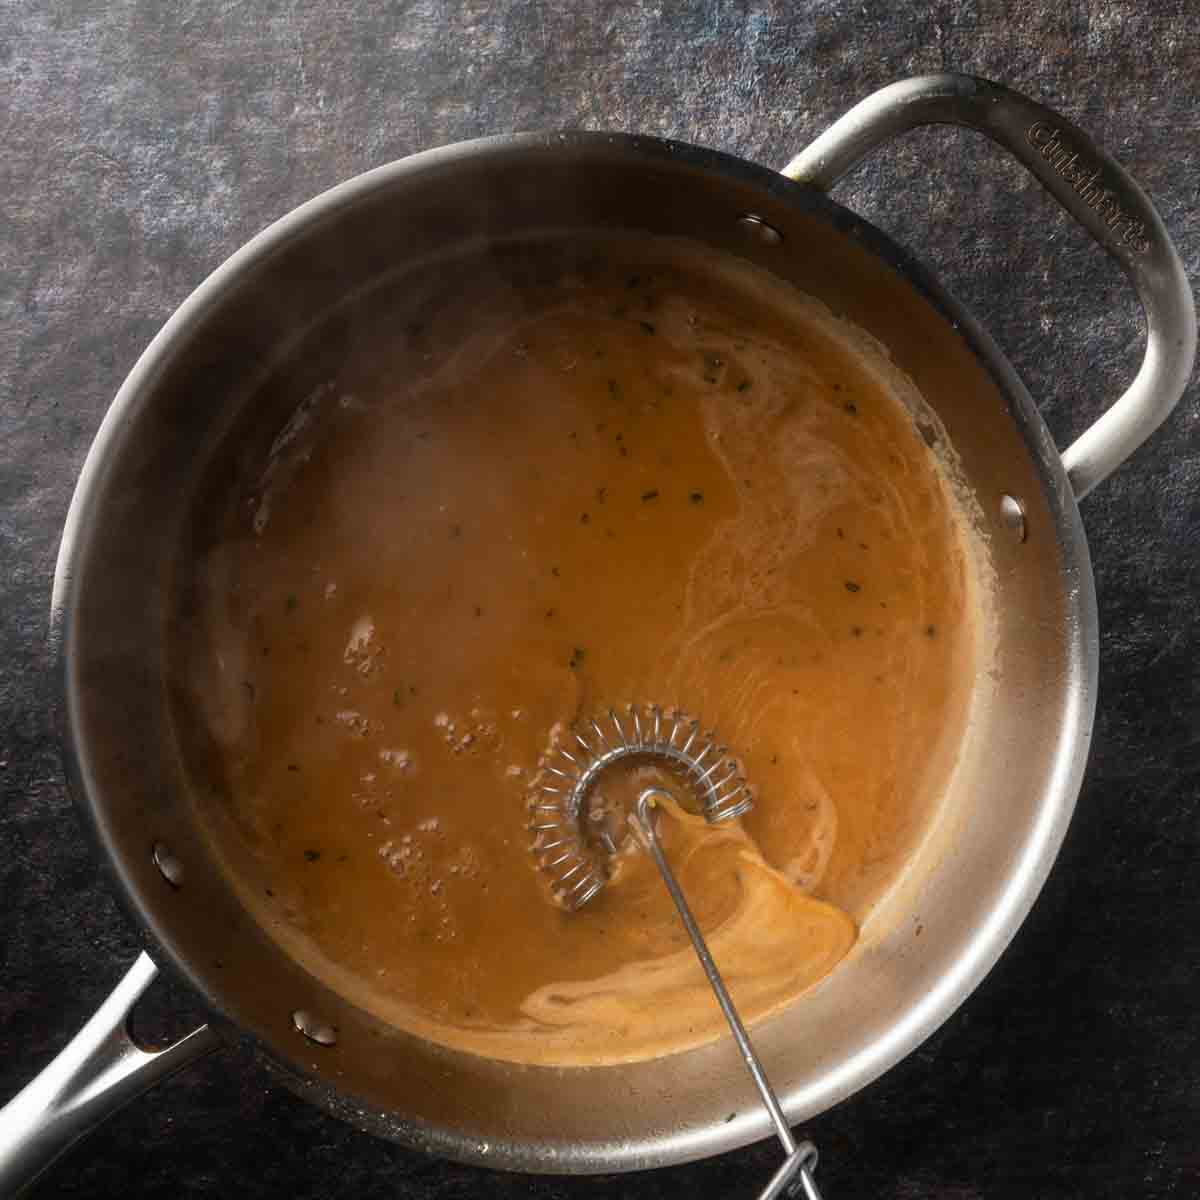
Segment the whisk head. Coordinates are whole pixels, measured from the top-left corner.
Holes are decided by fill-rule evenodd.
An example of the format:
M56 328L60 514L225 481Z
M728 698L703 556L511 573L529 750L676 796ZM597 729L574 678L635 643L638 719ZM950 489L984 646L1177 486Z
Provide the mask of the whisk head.
M589 807L589 798L599 777L616 763L663 766L689 786L706 820L713 823L739 817L753 807L754 797L740 766L712 731L703 732L699 720L677 710L631 704L621 712L613 710L569 729L546 750L529 794L531 846L538 866L550 879L552 894L564 908L577 909L595 896L607 882L611 857L618 847L604 826L604 813Z

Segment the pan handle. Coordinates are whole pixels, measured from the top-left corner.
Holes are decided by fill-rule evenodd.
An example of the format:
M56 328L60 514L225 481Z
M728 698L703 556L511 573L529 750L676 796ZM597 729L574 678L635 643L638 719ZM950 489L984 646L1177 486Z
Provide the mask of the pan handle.
M133 1007L159 972L154 963L144 951L105 1001L75 1037L42 1072L0 1110L0 1196L16 1197L80 1137L153 1085L221 1045L221 1038L206 1024L161 1051L147 1051L135 1044L128 1031L128 1020Z
M1192 294L1176 250L1148 197L1120 165L1066 118L1016 92L988 80L954 73L924 75L892 84L861 101L786 165L783 175L826 191L880 144L909 129L930 124L957 124L982 132L1012 153L1123 268L1138 294L1147 322L1147 345L1142 365L1131 385L1061 456L1077 500L1110 474L1158 427L1179 400L1191 374L1196 345L1196 318Z

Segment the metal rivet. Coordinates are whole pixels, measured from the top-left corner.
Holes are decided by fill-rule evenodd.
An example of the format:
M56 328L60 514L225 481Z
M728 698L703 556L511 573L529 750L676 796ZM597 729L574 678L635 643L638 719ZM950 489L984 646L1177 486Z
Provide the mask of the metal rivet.
M1011 495L1003 494L1000 501L1000 513L1001 519L1005 526L1015 534L1019 542L1025 542L1027 535L1026 518L1020 502Z
M333 1026L329 1025L305 1010L296 1010L291 1014L293 1024L297 1030L310 1041L323 1046L331 1046L337 1043L337 1033Z
M165 844L161 842L156 842L153 847L152 852L153 861L163 878L174 888L181 888L184 876L184 870L182 862L172 854Z
M759 216L751 213L747 213L738 218L738 224L741 229L761 244L767 246L778 246L784 239L782 233Z

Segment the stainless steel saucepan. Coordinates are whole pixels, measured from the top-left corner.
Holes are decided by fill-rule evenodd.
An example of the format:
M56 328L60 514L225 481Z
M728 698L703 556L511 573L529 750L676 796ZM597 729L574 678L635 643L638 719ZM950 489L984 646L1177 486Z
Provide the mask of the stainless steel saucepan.
M948 73L896 83L859 104L779 173L717 152L625 133L502 136L430 151L364 174L299 207L240 249L185 301L137 362L109 410L84 466L64 532L53 593L52 630L61 678L61 720L70 785L102 863L148 948L82 1033L0 1113L0 1193L10 1196L119 1105L234 1034L247 1038L312 1102L367 1129L441 1156L497 1167L569 1173L638 1169L714 1155L768 1135L768 1115L750 1104L741 1062L730 1040L653 1062L582 1069L522 1068L437 1047L380 1023L303 970L250 917L217 867L195 822L168 717L164 643L169 571L193 487L248 429L280 428L286 415L261 395L265 369L346 296L429 256L550 230L628 229L688 237L757 264L822 300L880 340L938 413L986 519L998 606L994 699L972 724L961 760L969 776L952 843L924 866L923 885L907 900L924 925L919 940L906 920L860 946L821 987L753 1031L790 1122L799 1123L855 1092L910 1052L959 1006L1000 955L1034 901L1060 845L1080 787L1097 698L1097 623L1092 574L1077 504L1151 433L1179 399L1193 364L1196 316L1180 262L1150 201L1117 164L1067 119L997 84ZM1122 266L1144 306L1148 348L1134 383L1061 456L1017 375L981 327L904 250L825 194L850 167L898 132L929 123L957 123L983 132L1015 155ZM189 983L211 1008L212 1022L164 1051L139 1049L125 1029L130 1008L155 976L158 963Z

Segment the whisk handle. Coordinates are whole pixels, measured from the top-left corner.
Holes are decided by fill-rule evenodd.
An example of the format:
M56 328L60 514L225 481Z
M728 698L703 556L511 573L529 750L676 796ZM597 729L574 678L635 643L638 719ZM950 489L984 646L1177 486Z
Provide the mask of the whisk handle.
M797 1144L773 1089L683 892L668 862L658 839L651 813L659 798L671 799L670 794L660 788L647 788L639 795L635 808L635 819L640 832L670 895L754 1083L769 1114L787 1157L758 1199L770 1200L790 1193L793 1179L798 1176L806 1200L822 1200L812 1177L818 1158L815 1146L809 1140Z

